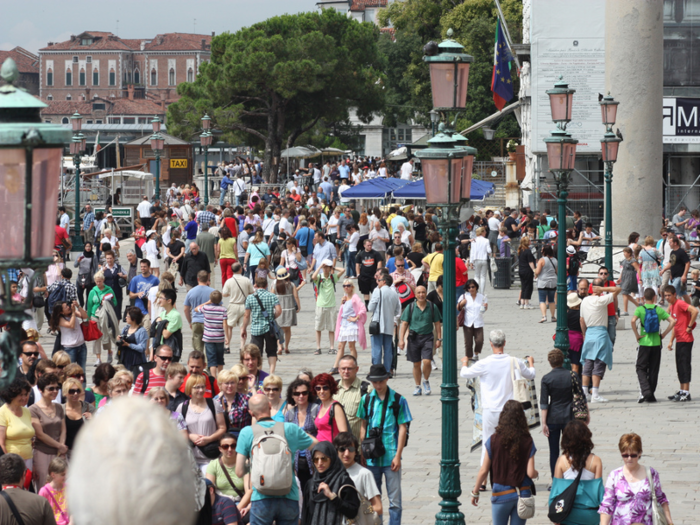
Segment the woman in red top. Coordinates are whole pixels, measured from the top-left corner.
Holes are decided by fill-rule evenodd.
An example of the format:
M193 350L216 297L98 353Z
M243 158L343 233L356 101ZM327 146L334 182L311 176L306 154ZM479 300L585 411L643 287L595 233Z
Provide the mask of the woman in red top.
M135 240L135 243L140 249L146 241L145 229L142 225L140 219L136 219L134 222L136 228L134 232L133 236Z
M332 442L334 437L340 432L348 432L348 426L347 419L342 405L333 399L338 390L337 383L331 375L326 373L322 373L314 377L311 383L311 387L315 392L320 404L319 410L315 420L315 424L318 431L317 438L320 441L327 441Z

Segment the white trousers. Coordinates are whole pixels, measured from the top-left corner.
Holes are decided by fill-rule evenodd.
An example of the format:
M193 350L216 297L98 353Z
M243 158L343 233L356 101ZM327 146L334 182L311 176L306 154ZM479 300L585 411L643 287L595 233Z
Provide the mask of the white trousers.
M475 273L473 277L479 286L478 292L484 294L485 294L486 290L486 285L488 282L488 270L489 260L474 260L473 263Z
M482 447L481 464L483 464L486 452L486 442L493 434L498 424L499 418L502 410L495 410L483 409L482 414Z

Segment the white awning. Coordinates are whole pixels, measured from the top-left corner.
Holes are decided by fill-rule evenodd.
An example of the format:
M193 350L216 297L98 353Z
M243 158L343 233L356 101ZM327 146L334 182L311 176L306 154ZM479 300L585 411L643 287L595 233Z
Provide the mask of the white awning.
M153 174L145 172L139 171L127 170L122 171L117 171L106 173L98 175L99 179L109 179L113 177L120 178L130 179L147 180L151 180L154 178Z

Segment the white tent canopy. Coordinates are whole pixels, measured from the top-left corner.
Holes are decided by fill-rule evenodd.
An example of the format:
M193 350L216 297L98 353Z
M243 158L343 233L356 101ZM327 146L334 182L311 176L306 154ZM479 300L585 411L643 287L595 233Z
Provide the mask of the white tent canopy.
M125 179L146 180L144 181L153 180L154 176L153 174L145 172L132 170L124 170L122 171L116 171L105 173L98 175L99 179L107 179L115 177Z

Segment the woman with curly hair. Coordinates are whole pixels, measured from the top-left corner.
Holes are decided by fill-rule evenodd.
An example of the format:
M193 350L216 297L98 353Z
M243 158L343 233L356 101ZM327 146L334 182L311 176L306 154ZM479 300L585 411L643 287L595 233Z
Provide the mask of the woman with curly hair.
M572 525L598 525L600 521L598 510L603 497L604 490L602 480L603 467L601 459L591 452L594 447L591 439L592 435L588 427L583 421L573 420L568 423L563 432L561 445L563 454L558 458L555 468L549 500L550 503L562 494L574 481L581 471L581 478L577 489L574 505L570 514L562 523Z
M534 464L534 457L536 450L521 403L511 399L505 403L494 434L484 443L485 455L471 495L471 505L478 506L479 490L490 471L492 484L492 520L494 525L521 525L527 522L518 516L517 509L519 497L527 498L535 494L533 478L537 478L538 474Z

